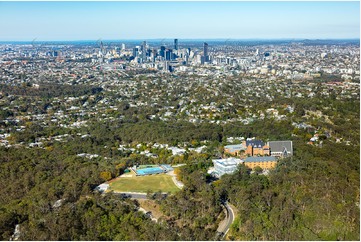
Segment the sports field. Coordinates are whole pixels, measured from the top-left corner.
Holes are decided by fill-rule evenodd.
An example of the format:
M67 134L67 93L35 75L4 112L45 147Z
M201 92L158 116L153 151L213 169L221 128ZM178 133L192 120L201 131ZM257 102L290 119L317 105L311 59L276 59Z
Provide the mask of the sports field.
M173 193L180 190L174 183L171 176L164 174L160 174L156 175L142 176L124 177L120 177L110 182L110 186L108 190L112 190L116 192L140 192L145 193L149 190L156 192L160 190L163 192L169 192Z

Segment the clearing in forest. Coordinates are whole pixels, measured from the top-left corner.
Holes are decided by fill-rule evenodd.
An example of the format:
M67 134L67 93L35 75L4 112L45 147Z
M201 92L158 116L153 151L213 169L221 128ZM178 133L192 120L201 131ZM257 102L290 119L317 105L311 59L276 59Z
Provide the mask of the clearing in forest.
M172 193L176 192L180 190L174 183L171 176L166 174L159 174L155 175L140 176L126 177L120 177L116 179L109 182L109 190L113 190L115 192L138 192L145 193L150 190L156 192L160 190L163 192L168 192Z

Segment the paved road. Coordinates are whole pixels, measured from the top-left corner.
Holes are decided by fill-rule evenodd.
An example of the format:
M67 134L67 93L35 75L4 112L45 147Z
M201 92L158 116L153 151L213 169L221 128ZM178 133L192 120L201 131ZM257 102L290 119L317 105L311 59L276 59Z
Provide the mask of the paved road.
M181 181L178 181L175 174L174 175L174 171L171 171L167 173L168 175L172 176L172 179L175 185L180 189L181 189L185 186L184 185Z
M123 195L130 197L128 198L139 199L147 199L147 194L139 193L122 193L120 194L125 194Z
M216 240L222 240L224 237L228 232L230 227L234 220L234 216L233 211L230 206L229 206L227 202L223 203L223 204L226 210L226 217L225 221L222 221L217 231L216 238Z

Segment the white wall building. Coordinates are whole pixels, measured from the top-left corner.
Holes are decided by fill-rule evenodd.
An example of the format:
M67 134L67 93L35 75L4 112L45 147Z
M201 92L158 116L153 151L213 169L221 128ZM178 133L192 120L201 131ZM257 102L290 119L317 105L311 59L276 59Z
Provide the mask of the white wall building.
M215 172L219 177L225 174L230 174L236 171L237 168L239 164L240 164L243 162L242 160L237 158L231 157L232 158L222 159L214 159L212 160L214 164Z

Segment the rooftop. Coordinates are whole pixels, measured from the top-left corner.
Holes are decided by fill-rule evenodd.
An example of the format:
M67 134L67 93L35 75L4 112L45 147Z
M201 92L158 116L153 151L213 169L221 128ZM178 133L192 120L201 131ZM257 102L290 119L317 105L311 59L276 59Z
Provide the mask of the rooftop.
M266 156L262 157L248 157L243 161L248 162L265 162L276 161L276 157L272 156Z
M224 166L236 166L242 162L242 160L240 159L235 158L231 157L232 158L222 159L214 159L213 162L216 163L220 164Z
M246 144L247 147L251 145L251 146L261 148L264 146L264 142L263 142L260 140L248 140L247 139Z
M283 152L285 149L292 154L293 154L293 146L292 141L269 141L269 145L270 147L272 152Z
M223 148L230 150L228 151L233 152L240 150L245 150L246 148L241 144L235 144L233 145L228 145Z

